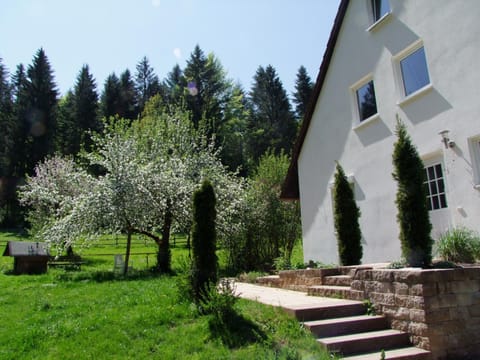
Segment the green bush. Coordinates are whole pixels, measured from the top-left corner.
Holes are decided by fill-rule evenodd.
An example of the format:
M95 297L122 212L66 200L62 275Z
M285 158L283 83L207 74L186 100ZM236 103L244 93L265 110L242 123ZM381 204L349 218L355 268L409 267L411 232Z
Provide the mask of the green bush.
M476 259L480 259L480 236L475 232L466 228L460 227L449 230L442 234L437 244L437 252L444 260L459 263L474 263Z
M402 254L409 266L420 267L426 267L430 265L432 260L432 252L433 240L430 234L432 227L429 217L426 194L424 184L424 166L420 157L407 132L405 125L398 118L396 130L397 140L394 146L393 159L394 172L392 174L398 185L395 202L398 210L397 219L400 228L400 232L399 236L401 244Z
M338 244L338 248L341 264L346 266L351 265L360 265L363 252L361 241L362 236L359 224L360 210L356 204L353 191L341 165L337 162L336 169L334 187L334 221Z

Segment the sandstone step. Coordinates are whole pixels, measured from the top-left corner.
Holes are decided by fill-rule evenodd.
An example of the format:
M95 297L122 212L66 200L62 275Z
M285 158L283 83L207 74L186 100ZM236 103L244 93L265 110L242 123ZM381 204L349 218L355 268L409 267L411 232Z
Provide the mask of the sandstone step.
M352 281L352 277L348 275L337 275L333 276L328 276L324 277L323 281L323 285L341 286L345 286L349 287L351 285Z
M294 316L301 322L317 320L346 317L365 314L365 307L362 302L354 301L348 301L340 300L341 302L322 305L320 306L307 306L309 305L301 306L292 306L283 309Z
M317 341L324 346L331 352L347 355L359 354L377 351L392 349L410 346L408 334L404 332L396 330L381 330L375 331L348 335L344 335L318 339Z
M281 284L281 280L279 276L277 275L271 275L267 276L258 277L255 282L259 285L266 286L275 287L279 287Z
M383 316L358 315L360 316L355 316L321 320L317 320L304 322L304 325L317 337L329 337L348 334L371 331L387 329L388 325L386 318Z
M426 350L414 347L404 347L406 348L394 349L385 351L385 360L428 360L430 357L430 352ZM380 351L366 354L356 355L345 357L344 356L343 360L379 360L381 357L381 349Z
M350 290L351 290L349 286L342 286L322 285L315 285L308 288L308 295L317 296L346 299L350 298Z

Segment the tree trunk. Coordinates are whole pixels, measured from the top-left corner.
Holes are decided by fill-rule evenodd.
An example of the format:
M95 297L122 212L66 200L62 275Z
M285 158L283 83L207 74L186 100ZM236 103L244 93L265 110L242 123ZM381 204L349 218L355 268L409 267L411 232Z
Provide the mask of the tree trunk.
M132 233L130 229L127 233L127 240L126 253L124 267L123 275L126 276L128 271L128 267L130 254L131 242L131 237Z
M162 238L158 248L157 259L157 268L160 272L167 273L171 272L171 263L169 243L170 233L172 224L173 216L169 205L165 214L164 223L162 229Z

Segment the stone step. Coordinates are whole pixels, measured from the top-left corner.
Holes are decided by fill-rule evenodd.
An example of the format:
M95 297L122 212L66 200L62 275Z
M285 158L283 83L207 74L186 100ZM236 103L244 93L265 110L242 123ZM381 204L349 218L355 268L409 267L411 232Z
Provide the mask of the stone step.
M326 347L328 351L341 354L346 356L349 355L359 354L378 351L379 353L383 348L385 351L392 349L411 346L409 342L409 338L407 333L401 331L388 329L390 330L381 330L348 335L344 335L318 339L317 341L325 347Z
M303 322L307 321L327 319L346 317L365 314L365 307L362 302L341 300L341 302L328 304L320 306L302 305L285 307L285 311L295 316L298 320Z
M385 351L385 360L426 360L430 359L431 353L426 350L414 347L404 347L406 348L394 349ZM343 360L377 360L381 359L381 349L380 351L366 354L356 355L344 357Z
M334 276L328 276L324 277L322 286L323 285L339 286L343 286L350 287L350 286L352 282L352 277L348 275L336 275Z
M281 280L279 276L277 275L270 275L266 276L258 277L255 282L259 285L273 287L280 287L281 285Z
M308 295L325 297L345 299L350 299L350 290L351 290L349 286L343 286L321 285L315 285L308 288Z
M385 317L378 315L376 316L364 315L356 316L321 320L317 320L304 322L304 324L317 338L325 337L329 337L348 334L371 331L388 329L388 324Z

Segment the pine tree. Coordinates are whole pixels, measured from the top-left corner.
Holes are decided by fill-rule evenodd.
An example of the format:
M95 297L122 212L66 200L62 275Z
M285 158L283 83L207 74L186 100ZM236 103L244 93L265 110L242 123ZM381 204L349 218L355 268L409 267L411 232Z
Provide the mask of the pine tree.
M146 102L153 96L161 92L161 88L159 80L157 74L156 76L153 69L150 65L148 59L144 56L136 66L135 86L137 97L138 111L142 113Z
M101 97L101 113L103 117L107 118L107 119L120 113L120 82L118 78L114 72L107 77L104 84L104 88Z
M361 242L362 235L359 224L360 211L354 199L354 193L350 185L341 165L337 162L334 185L334 222L338 245L339 255L341 264L345 266L360 264L363 252Z
M128 69L126 69L120 76L120 102L119 111L118 115L123 118L133 120L137 118L138 110L137 111L135 84Z
M193 257L192 284L194 295L197 300L201 300L205 296L205 292L210 284L216 284L217 280L216 232L215 227L215 222L216 214L215 205L216 201L213 187L210 182L206 180L202 184L201 188L194 193L193 202L193 219L192 242Z
M410 266L419 267L430 266L432 258L432 249L433 241L430 234L432 227L430 222L424 183L424 166L415 146L412 143L404 124L397 117L397 125L396 129L397 141L394 146L393 159L393 164L394 168L393 177L398 182L398 187L395 201L398 209L397 219L400 229L399 235L401 243L402 255Z
M29 137L31 144L29 151L29 157L27 161L27 170L30 175L36 164L50 154L54 152L54 140L56 132L56 115L57 97L58 93L54 82L53 71L44 50L42 48L37 51L32 63L27 70L28 82L27 90L29 102L29 108L28 121L30 125L29 132Z
M57 113L57 126L56 149L60 154L67 155L73 155L78 153L80 146L80 130L76 121L75 114L75 98L73 93L70 89L66 95L62 97L59 101Z
M296 116L298 121L302 121L303 119L312 94L314 85L309 76L305 67L301 66L298 70L295 85L295 91L293 95L293 101L296 105L295 110Z
M278 155L282 149L286 154L290 153L296 134L297 127L288 97L278 76L275 69L270 65L265 68L259 67L254 77L254 83L249 95L249 100L251 109L251 113L249 121L249 150L251 158L256 163L260 157L270 148Z
M96 85L93 76L90 74L88 65L84 65L80 71L77 78L73 93L75 126L78 132L76 139L73 139L75 144L72 148L73 154L77 154L83 144L88 151L93 144L88 131L98 131L100 128L100 123L98 117L98 95L96 91Z

